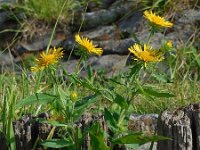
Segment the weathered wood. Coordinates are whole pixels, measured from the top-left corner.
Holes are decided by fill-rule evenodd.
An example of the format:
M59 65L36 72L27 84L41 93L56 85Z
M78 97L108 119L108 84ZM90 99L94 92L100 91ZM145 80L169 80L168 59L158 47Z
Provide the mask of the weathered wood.
M0 133L0 149L3 150L7 150L8 148L7 144L6 143L5 135L2 133Z
M41 113L38 117L34 117L30 115L26 115L22 117L23 118L13 122L13 126L15 135L16 149L19 150L28 150L32 149L34 144L35 144L37 138L39 138L39 140L45 140L50 132L51 128L53 128L49 125L44 123L40 123L36 120L39 118L47 119L47 117L44 112L42 115ZM0 133L0 149L3 150L8 150L8 147L6 143L5 137L3 133ZM42 147L38 147L36 148L40 148Z
M128 129L133 131L136 132L142 132L146 134L147 135L154 135L157 131L157 126L158 114L133 114L129 117L128 128ZM148 150L151 145L150 141L149 143L144 144L137 148L137 150ZM153 149L151 150L156 150L156 148L157 142L155 142L153 146Z
M200 148L200 104L194 104L183 108L175 110L169 111L164 111L160 116L158 122L158 135L162 135L171 138L171 140L161 141L158 142L157 150L199 150Z
M13 123L15 133L16 147L17 150L27 150L32 149L33 146L37 138L39 138L39 140L45 140L50 132L52 126L47 124L41 123L40 123L36 120L39 118L47 119L48 118L48 114L44 113L37 116L39 117L34 117L30 115L26 115L21 118L23 119L18 120ZM129 128L131 130L135 129L135 125L133 128L133 125L135 123L141 127L141 130L138 130L137 126L135 131L138 131L147 131L153 133L155 129L155 123L157 119L157 115L132 115L132 117L130 117ZM112 135L107 126L103 115L102 114L94 115L89 114L85 114L75 123L75 127L80 127L83 134L84 133L85 133L88 128L91 127L94 122L99 122L103 130ZM88 150L90 143L90 137L88 132L82 144L82 150ZM4 150L8 150L6 143L5 137L1 132L0 137L0 141L1 149ZM113 150L126 150L127 148L123 145L115 145ZM144 148L139 148L141 149L143 150L150 146L148 145ZM109 145L110 145L109 141L105 140L108 146ZM41 149L43 148L38 145L37 149ZM142 122L143 125L142 128L139 124Z
M81 128L82 133L86 132L84 131L88 129L88 127L91 127L94 122L98 122L104 131L107 131L108 130L107 127L104 117L102 114L99 114L95 116L96 115L92 115L88 113L83 115L82 115L78 122L77 121L76 125ZM82 146L82 150L88 150L89 148L90 142L90 138L89 133L87 133L83 143ZM122 149L117 149L120 150Z
M13 122L14 131L15 135L16 147L17 150L31 150L37 139L41 140L45 140L48 136L52 128L52 126L46 123L41 123L36 120L40 118L45 119L49 118L48 114L44 113L43 113L34 118L32 115L26 115L22 117L23 118ZM80 127L82 132L87 132L85 131L89 128L88 127L92 126L93 122L99 122L101 126L104 131L107 131L107 127L104 119L104 115L100 114L96 116L89 114L84 114L75 125L76 126ZM5 137L3 133L0 133L0 149L3 150L8 150L8 146L7 146ZM82 150L88 150L90 142L90 137L88 132L87 134L82 145ZM39 145L38 144L37 149L41 149L43 148ZM56 135L56 134L57 133L53 134ZM120 149L119 149L117 150L122 150Z
M156 133L157 125L158 114L146 114L142 115L138 114L132 114L129 119L128 125L128 129L134 131L139 132L143 132L149 135L154 135Z

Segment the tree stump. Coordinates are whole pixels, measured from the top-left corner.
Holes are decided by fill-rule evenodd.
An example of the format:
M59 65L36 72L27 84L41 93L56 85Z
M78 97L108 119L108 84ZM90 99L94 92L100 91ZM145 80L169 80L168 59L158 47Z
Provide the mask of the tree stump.
M171 138L171 140L161 141L158 142L157 149L160 150L200 150L200 104L193 104L182 108L170 111L164 111L160 116L158 120L158 135L166 136L167 137Z

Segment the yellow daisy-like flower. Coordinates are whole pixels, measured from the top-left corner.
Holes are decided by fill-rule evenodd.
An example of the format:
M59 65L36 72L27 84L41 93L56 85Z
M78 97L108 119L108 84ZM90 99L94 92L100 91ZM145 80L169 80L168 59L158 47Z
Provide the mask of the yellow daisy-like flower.
M136 61L137 60L139 59L144 61L145 62L145 66L146 68L146 63L149 62L158 62L163 60L164 59L163 54L162 54L157 50L152 50L152 47L145 44L144 43L144 47L142 49L141 45L137 44L135 44L128 49L128 50L136 56L137 57Z
M92 41L91 41L86 37L81 37L77 34L76 36L75 34L75 41L81 45L87 52L91 54L95 54L99 56L101 56L103 52L102 48L97 48L96 45L94 45Z
M36 59L36 66L32 67L31 66L31 71L36 72L42 70L50 65L57 63L59 59L63 57L64 54L62 48L57 48L57 50L54 46L54 48L49 49L48 53L44 52L41 53L39 57L39 58Z
M78 100L78 93L76 91L72 91L70 94L70 98L73 102L74 101Z
M171 48L173 45L171 40L167 41L167 46Z
M145 11L144 13L144 17L150 21L152 23L158 26L163 27L169 27L169 28L173 26L173 23L170 22L165 20L163 17L158 16L154 13L151 11Z

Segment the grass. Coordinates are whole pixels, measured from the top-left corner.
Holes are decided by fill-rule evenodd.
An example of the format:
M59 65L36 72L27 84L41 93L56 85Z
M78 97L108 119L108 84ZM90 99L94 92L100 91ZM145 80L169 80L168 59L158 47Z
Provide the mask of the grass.
M53 120L63 124L68 124L75 121L80 117L78 114L87 112L95 114L101 112L106 108L111 114L117 110L120 110L121 105L126 108L126 104L116 103L113 104L113 97L117 96L119 100L123 102L125 97L134 91L130 89L135 89L138 84L142 85L143 88L148 86L157 91L168 93L172 93L176 96L168 98L164 96L158 97L151 94L147 96L145 93L134 96L129 109L128 114L133 113L139 113L143 114L148 113L159 113L167 109L175 109L194 103L199 102L199 89L200 82L198 78L194 78L194 76L198 76L198 72L193 70L199 69L197 62L199 59L198 53L194 53L194 47L185 47L180 49L180 53L175 57L169 58L171 68L175 74L167 76L168 80L158 81L151 78L147 81L141 81L138 83L132 82L133 85L125 84L132 81L124 77L129 74L124 75L120 75L114 78L108 79L104 78L104 76L98 76L98 72L94 77L92 72L88 71L88 75L84 78L80 78L74 74L75 75L68 75L68 80L58 77L56 72L50 69L47 70L40 74L29 74L27 70L24 70L21 76L8 73L1 74L0 79L0 95L1 103L0 108L1 114L0 119L3 125L2 131L6 131L5 134L8 141L14 137L13 128L12 130L11 122L20 118L25 114L30 113L34 115L37 115L43 112L48 112ZM75 92L78 96L72 100L71 92ZM9 143L10 147L15 147L15 142L13 141ZM73 104L81 106L76 111ZM189 63L182 65L185 61L189 61ZM43 146L49 146L44 141ZM66 75L66 73L62 72L61 76Z
M60 15L60 23L67 23L72 20L71 19L72 17L71 18L72 13L71 12L80 4L76 1L72 0L22 0L16 4L16 8L17 8L21 11L26 13L29 18L36 18L39 20L45 21L46 22L50 22L52 23L56 21L59 15ZM63 5L65 5L61 15L59 14L61 9L62 9Z
M190 0L160 0L140 0L140 4L141 4L143 9L146 10L146 9L150 9L160 14L169 14L167 15L173 17L175 13L180 11L184 9L190 8L194 8L199 5L198 4L199 0L190 1Z

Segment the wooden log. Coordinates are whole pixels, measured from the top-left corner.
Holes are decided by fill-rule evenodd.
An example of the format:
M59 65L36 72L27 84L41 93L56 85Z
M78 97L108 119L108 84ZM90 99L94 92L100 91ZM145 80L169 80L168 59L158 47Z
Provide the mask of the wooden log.
M6 143L5 135L1 132L0 135L0 146L1 148L0 149L3 150L8 150L8 147Z
M169 111L168 110L163 112L160 116L158 120L158 135L160 135L165 136L171 138L171 140L161 141L158 142L157 149L160 150L200 150L200 104L193 104L186 107L175 110Z
M43 123L40 123L36 120L39 118L47 119L46 113L42 113L44 114L41 114L36 117L34 117L30 115L26 115L22 117L23 118L13 122L13 127L15 135L16 149L19 150L28 150L32 149L34 144L35 144L37 138L39 138L39 140L45 140L50 132L52 127L51 125ZM0 136L0 149L3 150L7 150L9 149L6 142L5 136L1 131ZM39 149L43 147L38 146L37 148ZM1 129L3 127L1 126L0 126Z
M48 114L44 113L42 114L41 114L36 117L34 117L30 115L26 115L22 117L22 119L13 122L14 131L15 135L16 146L16 150L31 150L36 141L37 140L42 141L40 140L45 140L49 134L52 128L52 126L46 123L41 123L36 120L39 118L47 119L48 118ZM75 123L75 127L80 127L83 134L86 130L87 132L88 127L91 127L94 122L98 122L104 131L108 131L108 127L107 126L103 115L102 114L94 115L89 114L85 114L77 121L79 122ZM6 141L5 137L3 133L0 133L0 150L7 150L9 149L6 143ZM88 150L90 145L90 137L89 133L87 133L81 147L82 150ZM120 145L115 145L114 150L126 150L126 148L124 145L118 146ZM43 149L43 147L38 144L36 148L37 149ZM105 139L105 141L109 146L109 141ZM52 147L51 150L55 150ZM56 136L56 133L53 135ZM63 150L65 149L67 148L63 148Z

